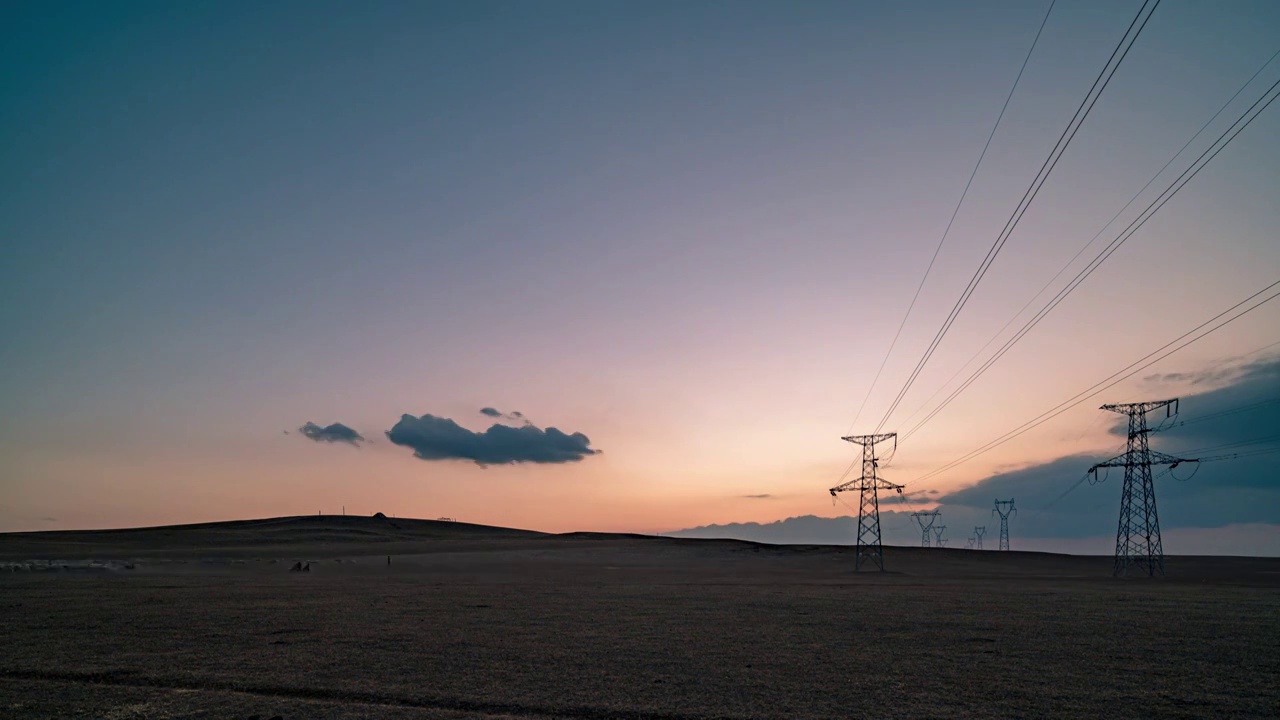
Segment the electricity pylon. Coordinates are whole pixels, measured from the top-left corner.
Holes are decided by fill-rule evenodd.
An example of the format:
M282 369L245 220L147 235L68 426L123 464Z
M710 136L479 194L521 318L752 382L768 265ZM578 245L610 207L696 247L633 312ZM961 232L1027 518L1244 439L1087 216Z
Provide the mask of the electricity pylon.
M931 511L918 511L912 513L912 517L916 519L922 530L922 547L926 548L930 547L930 530L936 520L941 515L939 510Z
M935 526L933 529L935 533L936 537L936 541L937 547L945 547L945 542L942 536L945 531L947 526L943 525L941 526Z
M875 445L892 439L896 453L896 433L870 435L848 436L841 439L863 446L862 473L860 477L829 489L833 498L840 492L856 489L860 492L859 518L856 545L855 571L859 571L864 558L870 558L880 571L884 570L878 503L878 489L892 489L902 494L903 485L890 483L877 476L878 462L875 452Z
M971 537L967 539L967 549L975 549L976 537L971 536Z
M1199 462L1195 459L1178 458L1150 449L1148 443L1147 413L1162 408L1166 409L1166 418L1178 413L1178 399L1137 403L1105 405L1099 408L1128 416L1128 435L1126 451L1120 455L1091 467L1088 472L1093 474L1096 480L1098 468L1125 467L1113 571L1114 576L1119 577L1127 574L1130 565L1139 565L1149 576L1164 575L1162 547L1151 466L1156 465L1169 465L1171 470L1183 462Z
M974 538L976 541L976 549L981 550L983 549L983 537L985 533L985 526L975 526L974 531Z
M1014 505L1014 498L1006 501L995 499L995 507L991 514L999 514L1001 520L999 544L999 550L1004 551L1010 550L1008 524L1008 520L1011 514L1016 515L1017 510Z

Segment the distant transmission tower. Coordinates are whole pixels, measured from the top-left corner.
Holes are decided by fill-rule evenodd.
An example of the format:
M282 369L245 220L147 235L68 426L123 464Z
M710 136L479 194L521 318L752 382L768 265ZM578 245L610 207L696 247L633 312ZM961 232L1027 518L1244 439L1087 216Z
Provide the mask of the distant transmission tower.
M1014 505L1014 498L1006 501L995 500L995 507L991 514L999 514L1001 520L999 544L999 550L1004 551L1010 550L1008 523L1008 519L1012 513L1016 516L1016 509Z
M976 537L971 536L967 540L967 549L975 549Z
M983 549L983 537L985 533L985 526L975 526L974 531L974 538L976 541L976 549L981 550Z
M830 489L833 499L840 492L856 489L860 492L859 518L856 545L855 571L859 570L864 558L868 558L883 572L884 566L878 503L878 489L892 489L902 494L903 485L890 483L877 476L878 463L875 451L876 444L892 440L896 451L896 433L842 437L842 439L862 446L862 473L860 477Z
M922 530L922 547L926 548L930 547L930 530L936 520L941 515L939 510L931 511L918 511L912 513L912 517L916 519Z
M1178 398L1168 400L1138 403L1104 405L1099 408L1128 416L1128 437L1126 451L1121 455L1093 466L1089 470L1096 480L1098 468L1123 467L1125 470L1117 535L1113 575L1117 577L1126 575L1130 565L1139 565L1149 576L1164 575L1162 546L1151 467L1155 465L1170 465L1170 470L1185 462L1199 462L1195 459L1178 458L1149 449L1148 441L1147 413L1162 408L1166 409L1166 418L1178 413Z
M944 525L940 526L935 526L933 529L935 533L937 547L945 547L945 542L942 536L945 531L947 526Z

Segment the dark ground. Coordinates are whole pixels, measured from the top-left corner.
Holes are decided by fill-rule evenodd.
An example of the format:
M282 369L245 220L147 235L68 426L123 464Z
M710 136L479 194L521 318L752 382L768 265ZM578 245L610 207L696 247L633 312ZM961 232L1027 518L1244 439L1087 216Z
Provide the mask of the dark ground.
M1280 717L1280 559L1169 557L1166 579L1113 580L1109 558L889 547L889 574L852 572L853 554L844 548L583 534L549 535L428 521L315 517L124 531L0 535L0 564L70 565L72 569L0 571L0 717L204 718L386 718L1035 717ZM133 569L76 568L90 558L134 563ZM310 573L286 572L295 560L313 561Z

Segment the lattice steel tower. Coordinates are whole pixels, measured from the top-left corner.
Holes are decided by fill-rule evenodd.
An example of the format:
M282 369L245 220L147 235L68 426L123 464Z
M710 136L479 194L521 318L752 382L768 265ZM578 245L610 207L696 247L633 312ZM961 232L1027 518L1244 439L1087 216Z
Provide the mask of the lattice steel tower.
M1001 520L999 544L999 550L1004 551L1010 550L1008 523L1009 515L1016 515L1016 509L1014 505L1014 498L1006 501L995 499L995 507L991 514L999 514Z
M890 483L877 476L878 463L875 451L876 444L892 440L896 451L896 433L869 435L849 436L842 439L862 446L862 473L860 477L829 489L834 499L837 493L857 489L860 493L859 517L856 544L855 571L860 570L864 558L868 558L883 572L884 566L878 503L878 489L892 489L902 494L903 485Z
M1128 416L1128 437L1126 451L1121 455L1093 466L1088 470L1096 478L1098 468L1121 467L1125 469L1117 534L1113 575L1118 577L1127 574L1130 565L1138 565L1148 576L1164 575L1162 546L1151 466L1156 465L1169 465L1171 470L1184 462L1199 462L1193 459L1176 458L1149 448L1148 437L1151 430L1147 425L1147 413L1164 408L1168 418L1178 413L1178 398L1168 400L1138 403L1104 405L1099 408Z
M948 526L943 525L941 526L935 526L933 529L935 533L937 547L945 547L945 542L942 536Z
M983 548L983 542L982 542L985 532L985 526L975 526L974 531L974 539L976 540L975 549L982 550Z
M918 511L912 513L912 517L916 519L922 530L922 547L926 548L930 547L930 530L936 520L940 515L940 511L934 510L932 511Z

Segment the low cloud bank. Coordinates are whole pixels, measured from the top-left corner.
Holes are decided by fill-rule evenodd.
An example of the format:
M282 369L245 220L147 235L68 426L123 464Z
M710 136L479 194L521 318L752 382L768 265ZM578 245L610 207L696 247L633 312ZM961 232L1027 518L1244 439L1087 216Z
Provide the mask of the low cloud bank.
M1166 421L1162 413L1150 416L1151 426L1163 428L1149 436L1152 448L1179 457L1215 457L1236 454L1241 456L1196 465L1186 464L1156 479L1157 504L1166 554L1203 554L1280 555L1280 529L1274 509L1280 508L1280 475L1273 466L1280 453L1252 456L1248 454L1280 449L1280 358L1271 357L1197 372L1151 375L1147 381L1178 384L1158 396L1181 397L1181 415ZM993 474L970 487L927 497L943 512L938 522L948 527L949 547L964 547L975 526L986 526L985 547L998 543L999 518L992 514L994 500L1014 498L1019 512L1009 521L1012 548L1077 552L1085 546L1102 555L1113 550L1124 472L1115 468L1094 485L1082 479L1089 466L1111 457L1111 453L1065 456L1030 466ZM856 517L826 518L807 516L765 524L737 523L690 528L670 534L692 537L727 537L765 542L854 544ZM887 497L882 496L882 530L885 543L919 545L921 533L910 524L909 513L885 512ZM1127 432L1122 417L1111 428L1117 445L1122 446ZM1115 398L1117 402L1140 398Z

